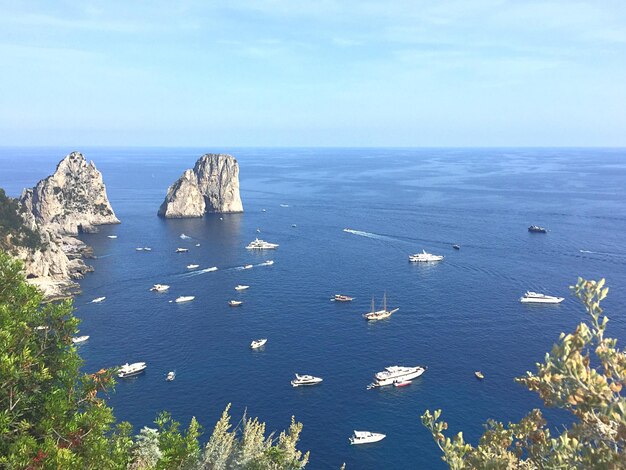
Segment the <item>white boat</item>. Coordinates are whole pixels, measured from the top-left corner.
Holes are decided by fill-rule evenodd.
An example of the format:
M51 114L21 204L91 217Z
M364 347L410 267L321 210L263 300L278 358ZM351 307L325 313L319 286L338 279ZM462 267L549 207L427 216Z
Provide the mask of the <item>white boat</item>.
M260 233L261 231L258 227L256 230L257 233Z
M436 255L428 253L424 250L422 251L424 252L411 255L409 255L409 262L437 262L443 260L444 256L440 255Z
M374 382L368 386L368 389L378 387L390 385L397 383L404 383L412 380L422 375L427 369L427 367L421 366L408 367L404 366L389 366L382 371L375 374L374 377Z
M90 336L88 335L81 335L83 336L74 337L73 336L72 341L75 345L76 344L82 343L88 340Z
M374 443L383 440L386 436L385 434L369 432L370 431L356 431L355 429L353 436L349 438L350 444L354 445L363 444Z
M122 378L126 378L134 376L139 374L143 372L147 367L146 362L139 362L131 364L127 363L121 366L118 370L118 377Z
M201 245L202 244L198 243L194 245L197 247L200 247Z
M176 253L183 253L188 252L188 249L186 248L180 248L180 247L175 250Z
M106 298L104 295L103 297L99 297L92 300L91 303L99 303L103 302Z
M274 264L274 261L272 260L268 260L259 264L261 265L259 266L270 266Z
M242 301L234 300L230 300L228 303L228 305L232 307L241 306L243 302Z
M565 299L562 297L557 297L529 291L527 291L524 296L520 298L520 302L525 303L533 303L556 304L560 303Z
M146 251L152 251L152 248L150 247L143 247L143 250Z
M142 247L138 247L137 246L136 251L144 251L144 248Z
M250 345L251 348L253 349L257 349L265 345L267 341L267 339L256 339L258 340L253 340Z
M248 264L244 266L243 265L243 269L252 269L253 267L253 265L252 264Z
M112 239L116 239L119 238L115 235L108 235L107 238Z
M195 296L179 296L175 301L176 303L180 303L192 301L195 299Z
M196 269L200 266L197 264L189 264L188 266L187 264L187 269Z
M251 286L243 285L237 285L235 288L236 291L242 291L247 289Z
M176 376L176 373L173 371L169 371L171 372L168 372L166 377L166 381L174 381Z
M391 315L399 310L399 307L391 310L387 310L386 293L385 293L383 301L383 309L376 311L375 308L375 303L373 298L372 303L371 311L362 315L368 321L376 321L385 319L390 317Z
M286 208L290 206L287 204L280 204L280 207Z
M179 238L184 239L190 239L193 237L188 236L183 233L181 233L181 236L180 234Z
M296 228L298 226L296 224L292 224L292 228Z
M167 291L170 287L169 285L154 284L150 291L161 292Z
M290 382L293 387L304 386L310 386L320 384L323 380L322 378L316 377L309 375L300 375L296 373L295 375L295 379Z
M204 271L209 272L213 272L218 270L218 267L214 267L216 266L208 268Z
M279 246L278 244L270 243L260 239L256 238L255 240L251 242L247 245L246 249L253 249L260 250L271 249L275 249Z
M266 212L266 209L263 209L260 211L265 212Z

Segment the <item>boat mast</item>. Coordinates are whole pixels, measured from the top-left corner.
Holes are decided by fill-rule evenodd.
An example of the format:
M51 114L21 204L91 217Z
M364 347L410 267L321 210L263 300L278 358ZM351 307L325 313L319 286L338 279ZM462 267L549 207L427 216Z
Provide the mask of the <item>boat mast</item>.
M386 304L386 291L384 292L383 309L385 311L387 311Z
M375 313L375 305L374 296L372 299L372 313Z

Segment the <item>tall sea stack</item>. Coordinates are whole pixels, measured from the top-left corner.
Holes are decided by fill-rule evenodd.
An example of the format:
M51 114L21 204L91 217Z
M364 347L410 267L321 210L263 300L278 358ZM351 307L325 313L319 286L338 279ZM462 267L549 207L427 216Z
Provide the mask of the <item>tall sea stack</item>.
M158 215L167 218L184 218L201 217L208 213L228 213L243 212L239 189L239 167L237 161L233 156L225 154L206 154L198 159L193 169L186 170L180 178L170 186L164 201L159 208Z

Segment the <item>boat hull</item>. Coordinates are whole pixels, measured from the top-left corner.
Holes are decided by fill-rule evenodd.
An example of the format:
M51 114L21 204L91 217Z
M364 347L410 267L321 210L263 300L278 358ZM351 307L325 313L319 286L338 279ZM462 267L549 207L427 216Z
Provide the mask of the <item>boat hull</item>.
M522 303L541 304L557 304L561 303L564 299L559 297L555 298L524 298L524 297L520 299L521 304Z
M413 380L421 376L426 370L421 368L413 372L403 375L399 377L392 377L385 379L379 380L378 378L375 382L375 386L385 386L394 384L396 382L405 382Z

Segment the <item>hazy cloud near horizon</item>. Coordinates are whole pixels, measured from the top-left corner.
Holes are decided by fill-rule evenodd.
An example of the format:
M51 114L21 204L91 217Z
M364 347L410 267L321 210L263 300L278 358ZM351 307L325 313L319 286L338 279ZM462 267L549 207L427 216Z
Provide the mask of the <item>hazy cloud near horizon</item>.
M527 1L487 0L465 1L366 1L238 0L227 2L103 2L69 0L60 2L0 1L0 56L2 60L0 107L0 145L142 145L383 146L576 145L626 146L626 5L621 1Z

